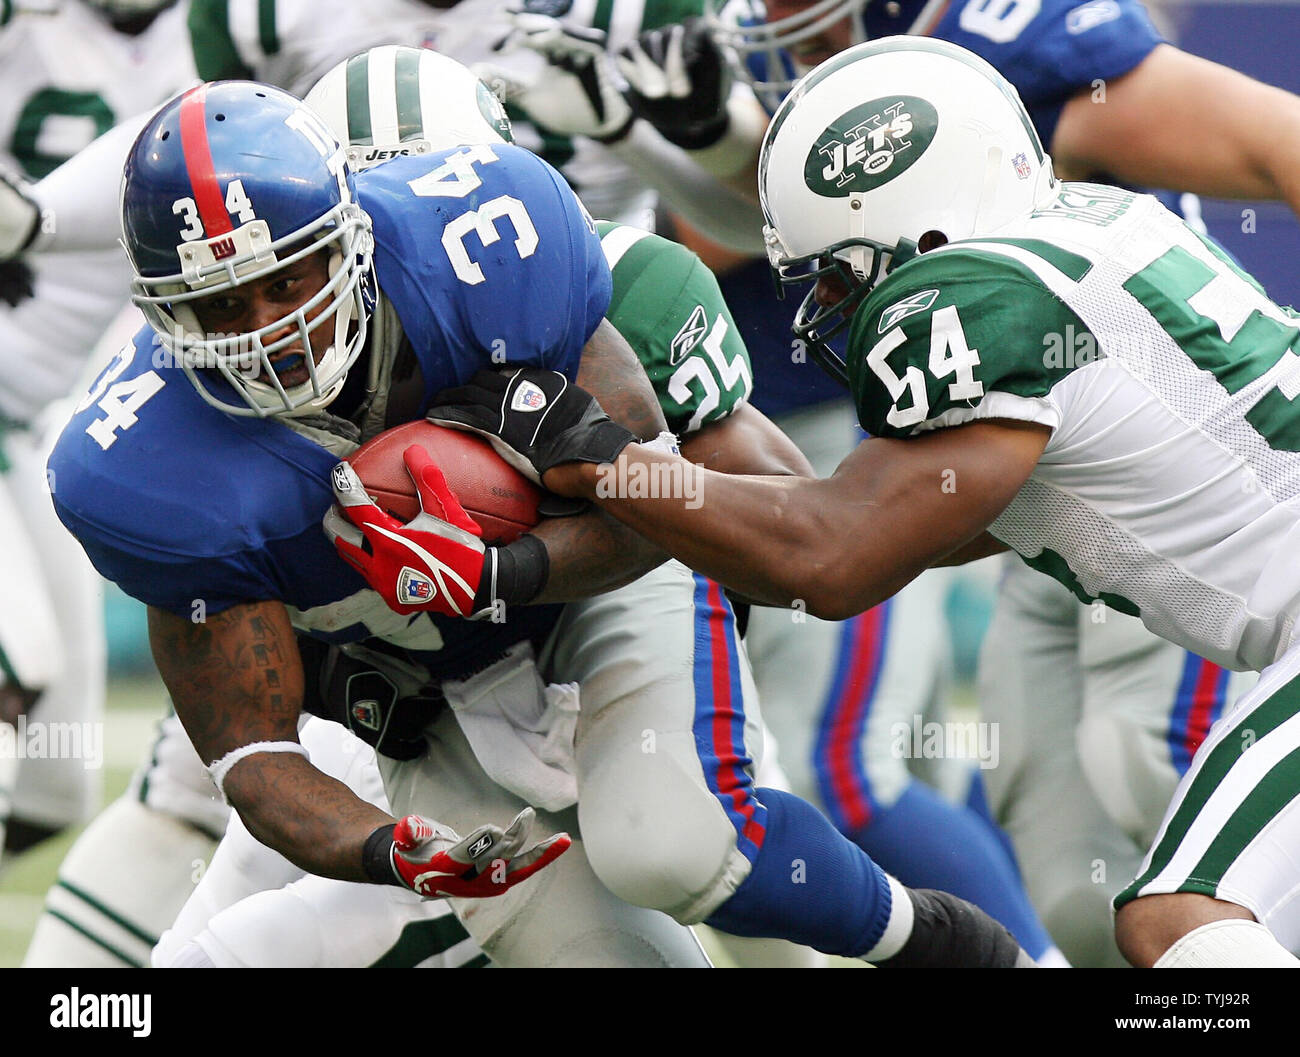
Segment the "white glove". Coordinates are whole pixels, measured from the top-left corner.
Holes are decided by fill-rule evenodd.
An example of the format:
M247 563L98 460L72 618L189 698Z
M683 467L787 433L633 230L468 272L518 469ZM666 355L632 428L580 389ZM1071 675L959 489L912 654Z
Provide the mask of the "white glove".
M418 815L407 815L394 826L389 851L392 870L401 883L423 897L485 898L500 895L557 859L572 844L568 833L558 833L530 845L527 838L536 814L530 806L519 813L505 831L493 824L479 826L463 839L452 829Z
M524 10L510 13L514 29L499 48L504 54L524 48L539 53L548 63L541 75L528 83L508 68L489 63L476 64L472 69L482 80L503 84L508 101L523 109L534 123L557 134L586 136L607 143L625 136L634 118L631 109L623 97L613 65L605 50L605 34L598 30L563 22L550 16Z
M4 166L0 166L0 261L7 261L18 255L30 245L39 231L43 211L32 196L29 184L18 175Z

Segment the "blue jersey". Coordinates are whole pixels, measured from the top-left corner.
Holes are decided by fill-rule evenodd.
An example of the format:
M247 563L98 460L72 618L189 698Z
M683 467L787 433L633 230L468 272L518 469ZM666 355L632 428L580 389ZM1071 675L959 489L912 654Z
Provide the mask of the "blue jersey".
M957 44L983 57L1016 87L1045 146L1050 146L1064 103L1082 91L1102 88L1101 83L1133 70L1163 39L1140 4L1133 0L959 0L943 5L936 22L916 24L928 0L902 0L894 5L872 1L863 16L868 39L912 31ZM797 303L774 301L767 263L756 261L719 280L757 368L753 402L768 415L780 415L845 394L793 345L790 327ZM1167 206L1174 208L1178 196L1161 196ZM751 63L763 63L762 53L749 56ZM755 68L759 80L767 79L767 71Z
M329 473L339 458L278 419L229 416L206 403L145 328L98 378L66 427L48 463L55 507L101 574L144 603L195 619L244 602L282 600L295 626L329 642L355 641L376 636L410 649L443 678L463 674L515 641L542 635L554 621L559 607L520 607L502 624L394 613L336 553L320 522L333 501ZM421 416L433 394L506 357L507 362L575 374L583 345L602 318L610 295L610 274L594 228L556 171L526 151L499 144L467 161L461 151L395 161L357 178L358 199L375 224L375 275L402 322L424 380Z

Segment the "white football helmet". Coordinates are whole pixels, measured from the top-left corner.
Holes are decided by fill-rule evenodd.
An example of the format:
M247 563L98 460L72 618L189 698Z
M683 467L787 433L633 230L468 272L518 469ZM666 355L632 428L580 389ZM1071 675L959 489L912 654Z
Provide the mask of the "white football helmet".
M345 146L351 168L360 171L395 157L424 154L465 144L513 142L510 122L501 103L465 66L447 56L427 49L385 44L354 56L333 67L310 91L304 101L322 117Z
M846 327L854 309L883 276L914 256L923 235L937 231L949 242L994 233L1050 199L1056 186L1050 161L1014 88L988 63L956 45L927 38L898 35L858 45L826 61L797 83L770 123L759 156L759 182L769 260L780 288L813 283L796 316L795 331L819 358L826 354L842 368L843 363L823 343ZM814 301L816 280L836 272L850 292L839 304L825 308Z

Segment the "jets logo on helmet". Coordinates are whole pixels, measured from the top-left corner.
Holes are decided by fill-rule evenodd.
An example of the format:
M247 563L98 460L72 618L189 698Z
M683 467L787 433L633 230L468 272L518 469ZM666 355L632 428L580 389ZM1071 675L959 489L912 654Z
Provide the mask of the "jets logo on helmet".
M1050 163L1015 89L985 61L956 45L921 37L902 36L862 43L833 56L804 77L775 112L764 138L759 161L760 194L769 259L781 288L808 286L793 327L813 357L840 381L848 378L844 361L826 342L847 327L854 312L877 283L925 249L998 231L1054 197L1056 186ZM825 303L832 292L842 299Z
M876 100L854 107L831 124L814 145L804 166L805 180L811 190L821 195L843 197L854 191L867 191L899 176L919 159L934 139L938 121L936 110L925 100L913 97Z

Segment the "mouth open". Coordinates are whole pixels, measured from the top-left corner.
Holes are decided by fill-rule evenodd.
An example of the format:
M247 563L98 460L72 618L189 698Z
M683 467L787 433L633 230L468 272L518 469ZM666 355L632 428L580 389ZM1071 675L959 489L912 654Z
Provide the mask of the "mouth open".
M272 362L272 367L281 386L287 389L300 385L310 380L310 373L307 367L305 354L300 349L290 349L275 358Z

